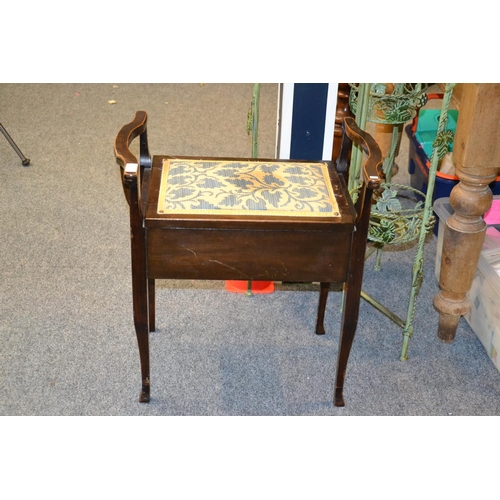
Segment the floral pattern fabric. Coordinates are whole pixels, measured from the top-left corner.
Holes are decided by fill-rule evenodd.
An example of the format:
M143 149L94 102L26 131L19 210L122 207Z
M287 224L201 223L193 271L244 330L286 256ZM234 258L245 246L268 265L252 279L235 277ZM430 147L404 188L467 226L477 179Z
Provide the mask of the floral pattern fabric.
M278 162L247 161L243 162L169 159L164 160L158 207L158 214L198 214L202 211L208 213L239 215L251 215L256 211L264 212L269 215L328 217L340 217L338 206L330 182L326 163Z

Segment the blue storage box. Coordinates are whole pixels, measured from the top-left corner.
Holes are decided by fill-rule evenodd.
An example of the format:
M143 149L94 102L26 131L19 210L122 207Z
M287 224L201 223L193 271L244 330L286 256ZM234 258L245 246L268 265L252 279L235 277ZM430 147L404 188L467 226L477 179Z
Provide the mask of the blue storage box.
M408 171L410 175L410 186L426 194L427 190L430 166L430 160L425 152L422 144L420 144L412 130L412 125L406 125L405 131L409 139L409 156ZM452 189L459 182L459 178L454 175L444 174L438 171L436 175L433 197L433 204L436 199L449 197ZM500 195L500 176L489 185L494 195ZM438 219L434 231L437 236L438 226ZM423 200L421 196L415 195L419 198ZM437 134L435 130L434 137Z

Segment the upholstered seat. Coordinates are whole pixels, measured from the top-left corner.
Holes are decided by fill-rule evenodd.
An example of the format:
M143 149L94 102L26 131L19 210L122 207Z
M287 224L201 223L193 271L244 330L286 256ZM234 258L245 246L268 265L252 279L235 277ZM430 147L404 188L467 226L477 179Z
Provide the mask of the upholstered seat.
M352 118L345 118L344 144L337 165L327 161L307 162L260 159L153 156L151 161L147 147L146 112L137 112L134 121L120 129L115 142L115 154L123 172L123 185L130 208L134 319L141 361L142 388L139 400L147 403L150 399L149 332L155 330L155 279L257 280L321 282L320 296L316 326L316 334L325 334L323 320L330 282L344 283L344 298L342 328L334 401L337 406L344 405L343 388L346 366L357 322L372 192L379 184L378 169L381 164L380 150L371 137L359 129ZM365 167L363 188L355 208L348 194L344 178L347 174L350 140L360 143L368 155ZM140 163L129 150L129 144L138 135L141 143Z
M258 212L268 216L275 215L301 217L339 217L337 202L330 184L327 163L311 163L268 161L211 161L200 159L183 159L171 158L163 162L158 208L159 214L204 214L251 215Z

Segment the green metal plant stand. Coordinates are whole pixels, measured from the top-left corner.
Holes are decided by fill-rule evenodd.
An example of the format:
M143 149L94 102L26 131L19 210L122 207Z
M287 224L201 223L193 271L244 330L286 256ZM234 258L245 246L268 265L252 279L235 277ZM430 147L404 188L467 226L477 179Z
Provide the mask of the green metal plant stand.
M408 304L406 318L402 319L368 294L362 291L362 298L384 314L403 329L403 343L400 358L403 362L408 359L409 342L413 334L413 323L416 307L416 301L422 284L424 264L423 254L426 235L433 230L435 221L432 204L436 174L439 161L445 153L450 136L447 126L448 109L455 83L446 84L438 125L437 134L431 157L427 190L425 194L408 186L392 183L392 171L403 124L412 119L427 100L425 84L365 84L351 84L350 106L358 124L364 130L368 121L394 125L390 151L388 156L384 161L384 172L387 180L377 202L372 208L369 236L369 240L374 244L377 253L376 268L380 267L381 251L386 244L402 244L418 239L416 256L413 263L411 289ZM425 203L419 202L413 207L403 209L396 196L401 190L414 191L425 199ZM352 197L356 198L357 182L361 166L362 152L354 149L352 153L356 161L356 173L349 181L349 190Z

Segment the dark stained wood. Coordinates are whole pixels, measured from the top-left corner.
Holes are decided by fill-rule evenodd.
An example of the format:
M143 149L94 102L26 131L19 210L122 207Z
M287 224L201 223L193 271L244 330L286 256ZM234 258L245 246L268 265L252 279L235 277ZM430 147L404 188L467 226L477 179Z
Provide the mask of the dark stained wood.
M324 318L325 314L328 295L330 287L330 282L320 282L320 294L318 308L316 326L316 334L321 335L325 334L324 322Z
M353 207L343 178L348 169L346 164L338 163L342 175L338 175L333 164L329 165L330 181L339 206L340 217L311 218L256 215L249 216L215 215L168 215L156 213L164 156L155 156L151 164L147 151L146 114L138 111L133 122L121 129L115 142L116 160L124 170L123 183L130 205L132 276L134 319L141 361L142 387L139 401L148 402L150 398L149 333L155 329L154 285L156 279L270 280L289 281L321 281L321 289L315 333L324 334L324 316L330 282L344 282L344 306L334 402L338 406L344 405L343 388L347 363L357 324L364 259L372 193L380 184L379 174L382 158L378 146L370 136L359 129L352 118L343 119L343 128L348 140L344 141L345 146L351 141L359 143L368 155L363 170L365 179L357 207ZM141 138L141 163L137 168L131 168L129 163L138 163L128 149L131 140L139 134ZM250 159L231 159L242 162Z
M133 307L134 320L140 355L142 379L142 386L139 402L149 402L150 396L149 338L149 308L146 250L146 234L140 207L140 168L135 175L125 173L124 182L128 188L129 195L131 239L132 273Z
M137 158L130 152L129 147L132 141L139 135L146 131L147 115L144 111L137 111L132 122L123 126L118 133L115 139L114 149L117 162L120 166L123 169L127 163L138 163Z
M349 106L349 101L350 87L348 83L339 83L337 91L337 99L334 130L334 138L332 154L332 160L335 164L339 155L341 142L343 134L343 129L342 125L345 117L354 117Z
M261 230L189 229L154 228L148 229L148 262L149 276L158 279L256 280L277 281L321 281L342 282L346 280L349 263L349 256L353 224L349 223L338 231L275 231L265 228Z
M148 283L149 315L149 331L152 332L156 331L155 324L155 279L148 278Z
M139 164L137 158L130 152L129 147L131 143L137 136L141 136L141 159L143 161L142 154L147 148L147 134L146 130L147 124L147 114L143 111L137 111L132 122L123 126L118 133L115 139L114 149L116 160L120 167L122 177L124 193L127 200L130 205L130 195L129 188L132 180L129 176L125 177L125 166L128 164ZM142 187L139 182L138 189L138 195L140 201ZM140 170L140 174L144 175L144 166L142 163Z
M335 406L344 406L343 389L348 360L357 327L365 257L373 191L379 187L379 183L372 178L372 182L365 184L364 188L358 199L357 210L358 215L357 224L357 229L354 233L347 281L344 284L342 330L337 366L334 401ZM365 165L366 171L373 165Z

